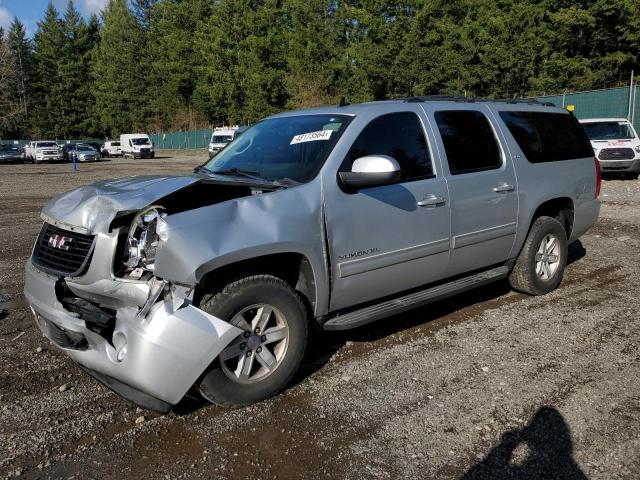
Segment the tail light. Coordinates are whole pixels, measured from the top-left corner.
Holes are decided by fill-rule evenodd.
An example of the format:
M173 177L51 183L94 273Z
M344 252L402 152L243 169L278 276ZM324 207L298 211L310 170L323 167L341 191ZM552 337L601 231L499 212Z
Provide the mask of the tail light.
M595 198L598 198L600 194L601 186L601 169L599 161L596 156L595 158L594 156L595 171L596 179Z

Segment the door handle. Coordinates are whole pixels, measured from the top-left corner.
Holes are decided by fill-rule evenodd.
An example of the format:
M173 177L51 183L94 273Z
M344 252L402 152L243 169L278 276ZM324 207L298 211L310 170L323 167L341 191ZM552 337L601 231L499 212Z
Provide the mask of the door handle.
M514 186L509 184L505 182L501 182L501 183L494 187L493 191L497 193L506 193L514 191Z
M442 206L446 204L446 199L443 197L437 196L433 194L426 194L422 200L417 202L417 205L421 207L437 207Z

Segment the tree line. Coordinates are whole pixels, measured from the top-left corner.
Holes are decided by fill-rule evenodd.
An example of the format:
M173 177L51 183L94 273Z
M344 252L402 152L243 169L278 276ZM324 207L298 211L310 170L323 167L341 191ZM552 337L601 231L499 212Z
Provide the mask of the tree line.
M640 3L636 0L111 0L100 14L84 19L70 0L62 13L50 2L31 39L18 18L6 32L0 30L0 138L112 136L122 132L141 131L156 132L197 128L213 124L247 124L280 110L333 103L343 96L352 102L441 93L491 97L517 97L598 88L624 79L632 69L640 70Z

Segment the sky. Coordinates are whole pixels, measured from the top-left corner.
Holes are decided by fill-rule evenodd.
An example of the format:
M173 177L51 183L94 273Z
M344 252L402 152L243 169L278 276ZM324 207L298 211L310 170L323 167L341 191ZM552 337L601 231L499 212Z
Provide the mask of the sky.
M48 4L49 0L0 0L0 27L4 27L5 31L16 16L25 24L29 37L35 33L37 26L37 21L41 19ZM74 0L75 7L86 17L92 13L98 13L106 4L108 0ZM61 12L65 10L68 0L52 0L55 7Z

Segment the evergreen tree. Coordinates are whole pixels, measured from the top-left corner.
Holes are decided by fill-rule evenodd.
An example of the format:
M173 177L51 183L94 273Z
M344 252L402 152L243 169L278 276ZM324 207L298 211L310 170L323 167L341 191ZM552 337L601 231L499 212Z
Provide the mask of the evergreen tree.
M133 15L143 29L146 30L150 28L151 20L151 13L153 5L159 0L131 0L131 5L130 7Z
M94 46L92 37L87 25L75 7L72 0L69 0L63 19L64 44L59 63L60 87L60 94L63 99L58 124L59 132L66 138L77 138L87 135L89 120L92 113L93 98L90 83L91 53Z
M203 63L195 95L198 105L213 123L239 123L254 122L266 115L282 110L286 105L288 97L285 86L286 64L286 44L282 40L290 26L278 0L221 0L214 4L210 18L200 28L197 41L197 49Z
M58 128L58 122L64 98L62 96L59 69L59 60L64 48L64 35L61 21L59 15L51 1L47 7L44 17L38 24L38 28L34 37L34 47L36 66L36 73L33 84L34 92L34 101L30 116L35 136L54 138L61 133Z
M342 20L337 13L335 0L290 0L286 5L290 28L286 35L287 49L286 57L287 67L286 85L289 97L287 108L299 108L315 106L336 102L344 86L348 66L345 49L346 44L342 29Z
M125 0L110 0L102 14L103 25L100 31L100 43L96 50L92 69L93 83L93 92L95 99L97 117L105 135L112 136L137 129L144 129L149 107L149 97L146 79L147 66L140 48L144 45L144 32L133 16Z
M4 30L0 31L0 136L5 136L4 132L12 129L15 124L15 120L21 113L21 106L12 95L12 91L15 81L17 68L10 48L8 42L5 37Z
M32 83L35 78L35 64L32 44L26 33L24 25L16 18L11 25L7 37L7 41L16 69L15 80L11 86L11 96L19 102L21 113L16 117L7 134L16 138L22 138L28 136L29 128L29 118L32 102Z
M153 111L155 130L178 129L194 129L206 123L202 116L194 112L192 101L197 75L196 69L201 62L195 51L194 32L200 22L206 19L209 12L209 0L183 0L179 2L163 1L154 3L151 14L151 23L147 37L147 50L152 65L149 77L150 99Z

